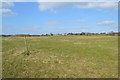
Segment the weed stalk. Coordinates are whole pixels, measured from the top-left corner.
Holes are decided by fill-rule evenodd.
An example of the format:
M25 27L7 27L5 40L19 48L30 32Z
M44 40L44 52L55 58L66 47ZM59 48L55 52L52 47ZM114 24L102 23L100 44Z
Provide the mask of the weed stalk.
M29 55L30 51L29 53L28 45L26 37L26 36L25 34L24 38L26 50L27 50L26 55Z

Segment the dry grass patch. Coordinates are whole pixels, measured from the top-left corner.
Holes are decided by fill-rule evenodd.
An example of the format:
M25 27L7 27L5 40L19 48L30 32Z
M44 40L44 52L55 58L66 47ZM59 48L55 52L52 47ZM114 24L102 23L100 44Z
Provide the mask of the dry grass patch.
M83 43L77 42L72 44L81 45L85 45L90 43Z

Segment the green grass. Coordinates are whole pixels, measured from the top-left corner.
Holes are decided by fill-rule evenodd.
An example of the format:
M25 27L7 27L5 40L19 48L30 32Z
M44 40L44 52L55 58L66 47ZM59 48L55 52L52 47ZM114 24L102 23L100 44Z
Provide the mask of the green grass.
M51 36L31 37L27 37L28 46L30 51L30 55L25 55L24 52L25 54L24 38L22 37L7 37L2 39L2 49L3 55L2 53L3 60L2 61L3 70L2 77L5 78L117 78L118 76L118 37L116 36L77 36L71 35L69 36Z

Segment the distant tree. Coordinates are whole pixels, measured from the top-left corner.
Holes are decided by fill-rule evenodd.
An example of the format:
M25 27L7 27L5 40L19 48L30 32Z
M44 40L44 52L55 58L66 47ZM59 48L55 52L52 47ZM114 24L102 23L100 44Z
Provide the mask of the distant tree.
M114 32L112 31L110 32L109 33L110 36L114 36Z
M43 36L44 36L44 34L40 35Z
M80 35L85 35L85 32L81 32Z
M49 34L46 34L46 36L49 36Z
M51 36L54 36L52 35L54 34L50 33Z

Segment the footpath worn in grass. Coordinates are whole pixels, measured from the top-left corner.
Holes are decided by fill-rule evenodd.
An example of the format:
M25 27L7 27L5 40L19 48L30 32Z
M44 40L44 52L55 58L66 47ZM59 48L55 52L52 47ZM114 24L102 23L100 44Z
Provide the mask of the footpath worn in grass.
M116 36L76 36L73 35L69 36L51 36L31 37L27 37L27 40L29 44L30 56L24 55L25 49L24 42L24 38L22 37L7 37L2 39L2 43L3 47L2 46L3 52L3 63L2 61L3 66L3 70L2 77L5 78L117 78L118 76L118 37Z

